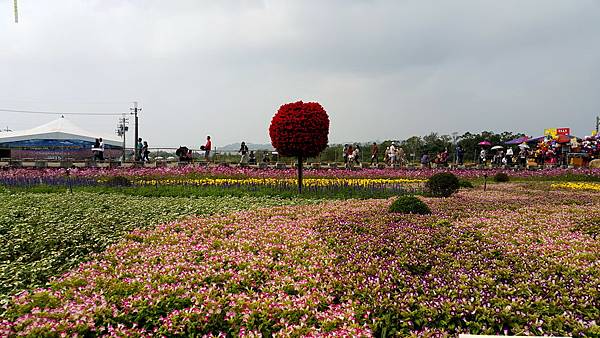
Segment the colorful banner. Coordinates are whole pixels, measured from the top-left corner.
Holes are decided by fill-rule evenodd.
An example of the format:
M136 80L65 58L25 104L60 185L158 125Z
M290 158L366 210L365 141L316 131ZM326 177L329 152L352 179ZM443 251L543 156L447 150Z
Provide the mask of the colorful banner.
M549 129L545 129L544 132L544 136L547 136L551 138L555 138L557 135L557 130L556 128L553 128Z
M550 128L544 130L544 136L546 136L554 139L555 138L559 135L570 135L570 128Z

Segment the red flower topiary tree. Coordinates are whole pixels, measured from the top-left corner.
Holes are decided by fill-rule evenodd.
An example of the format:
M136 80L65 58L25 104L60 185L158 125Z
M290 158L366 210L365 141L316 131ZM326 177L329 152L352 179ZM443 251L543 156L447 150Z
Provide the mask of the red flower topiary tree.
M329 119L327 113L319 103L313 102L306 103L299 101L282 105L273 118L269 130L270 136L273 147L283 156L292 156L297 158L298 162L298 187L300 194L302 191L302 173L303 161L309 157L315 157L328 146Z

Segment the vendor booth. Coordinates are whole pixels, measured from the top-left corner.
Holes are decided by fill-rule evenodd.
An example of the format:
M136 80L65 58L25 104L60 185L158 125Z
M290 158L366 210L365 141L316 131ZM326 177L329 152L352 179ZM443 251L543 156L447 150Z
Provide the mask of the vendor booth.
M103 135L98 133L87 131L77 126L67 119L61 116L61 117L43 125L28 130L9 132L4 132L0 134L0 157L6 157L14 159L35 159L54 160L77 159L89 159L93 157L92 148L97 138L102 138L104 145L104 158L115 158L120 156L122 152L122 142L114 139L113 136Z

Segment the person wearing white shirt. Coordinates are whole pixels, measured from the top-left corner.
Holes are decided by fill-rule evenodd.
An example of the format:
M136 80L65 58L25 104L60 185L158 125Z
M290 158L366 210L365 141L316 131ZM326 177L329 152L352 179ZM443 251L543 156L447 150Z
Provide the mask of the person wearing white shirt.
M396 160L396 149L394 145L395 144L391 144L389 148L389 156L388 154L390 161L390 165L391 165L395 164Z
M506 163L507 165L511 166L512 164L514 153L513 154L513 149L509 147L506 152L506 157L505 155Z
M99 138L99 149L98 153L99 155L99 159L103 161L104 159L104 143L102 138Z

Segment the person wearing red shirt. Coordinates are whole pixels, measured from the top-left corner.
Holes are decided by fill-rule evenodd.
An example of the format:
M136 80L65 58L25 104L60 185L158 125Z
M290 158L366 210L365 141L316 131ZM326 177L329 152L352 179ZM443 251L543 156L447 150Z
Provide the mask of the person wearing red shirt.
M211 139L211 137L209 136L207 136L207 141L205 145L204 146L205 156L205 160L208 161L209 161L209 158L212 146Z

